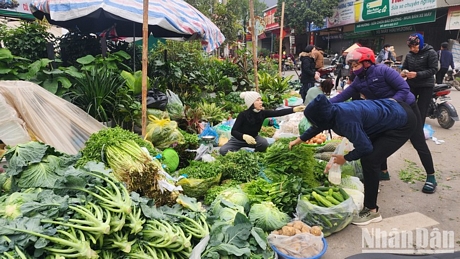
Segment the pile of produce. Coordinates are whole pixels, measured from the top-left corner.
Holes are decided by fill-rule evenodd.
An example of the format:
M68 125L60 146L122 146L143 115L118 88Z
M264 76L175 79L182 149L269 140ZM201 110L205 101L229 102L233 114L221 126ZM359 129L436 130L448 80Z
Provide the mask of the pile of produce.
M136 192L129 192L124 183L118 181L108 168L102 163L90 162L78 168L74 167L75 157L56 152L53 148L38 142L31 142L23 145L18 145L6 152L7 167L5 173L1 175L1 184L6 187L4 181L10 181L9 188L1 190L5 193L0 198L0 218L2 242L0 242L0 253L6 258L170 258L189 258L193 247L210 232L206 221L206 212L197 201L179 195L176 206L156 208L154 200L139 196Z
M356 209L356 205L346 192L342 188L336 187L318 187L306 191L304 195L301 196L297 204L296 215L304 222L309 225L316 225L321 227L323 232L324 236L328 236L343 229L351 222L354 213Z
M156 154L160 152L154 150L152 144L141 139L138 135L117 127L104 129L91 135L89 139L85 144L85 148L82 151L82 156L77 165L82 165L87 161L96 161L106 163L108 167L113 170L113 174L117 180L126 183L128 190L136 192L144 196L155 199L158 206L165 204L174 204L179 193L175 190L171 190L168 186L162 165L157 159L152 159L151 153Z
M275 251L283 256L288 256L296 258L308 258L316 256L322 252L324 247L321 228L317 226L310 226L299 220L296 220L287 224L278 230L272 231L268 238L270 244L274 247Z
M316 162L313 155L315 151L314 148L303 145L296 145L289 151L289 142L295 138L282 138L278 140L267 149L264 159L265 169L265 173L282 174L293 175L301 177L310 187L316 187L322 184L315 178L314 173Z

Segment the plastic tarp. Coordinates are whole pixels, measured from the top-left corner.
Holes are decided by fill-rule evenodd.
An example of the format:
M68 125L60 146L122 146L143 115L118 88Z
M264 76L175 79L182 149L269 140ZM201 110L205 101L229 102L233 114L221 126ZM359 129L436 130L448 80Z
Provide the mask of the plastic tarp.
M83 148L84 144L89 138L91 134L96 132L105 127L104 125L73 104L57 96L38 85L34 83L25 81L0 81L0 95L5 99L7 104L15 110L17 114L17 121L22 122L22 126L32 137L42 142L54 147L58 150L70 154L76 154ZM0 138L8 145L21 144L19 143L8 143L8 132L0 130Z

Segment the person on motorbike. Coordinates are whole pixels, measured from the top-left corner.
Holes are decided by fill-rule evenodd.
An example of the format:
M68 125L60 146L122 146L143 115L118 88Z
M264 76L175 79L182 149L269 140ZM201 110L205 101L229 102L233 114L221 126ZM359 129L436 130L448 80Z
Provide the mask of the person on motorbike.
M403 145L415 131L417 120L412 108L406 102L400 102L390 98L377 100L364 100L332 104L325 95L320 94L305 108L304 115L312 125L299 137L289 143L289 148L306 141L325 130L332 130L339 135L345 137L353 143L354 149L345 155L333 155L335 163L342 165L347 161L352 161L360 159L363 171L364 181L364 207L358 214L353 216L351 223L362 226L383 220L377 203L379 184L379 173L380 165ZM330 170L326 166L326 171Z
M398 101L407 103L413 110L417 118L417 127L415 132L410 138L410 142L416 150L427 174L427 178L424 186L422 190L425 193L434 193L436 189L437 183L434 175L435 171L432 156L425 139L425 135L423 129L424 125L422 121L415 97L411 92L409 86L405 80L399 75L397 71L383 64L375 64L376 61L374 53L371 49L364 47L360 47L351 52L347 56L347 61L356 76L353 82L343 91L331 99L332 103L342 102L347 100L357 93L360 93L363 98L368 99L377 99L392 98ZM389 176L386 160L381 166L381 180L389 180Z

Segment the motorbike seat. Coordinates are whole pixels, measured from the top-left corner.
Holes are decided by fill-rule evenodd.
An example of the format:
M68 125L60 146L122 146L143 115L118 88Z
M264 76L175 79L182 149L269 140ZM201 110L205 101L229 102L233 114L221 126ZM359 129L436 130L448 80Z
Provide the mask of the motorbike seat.
M434 89L433 87L433 92L437 92L449 89L450 87L451 89L450 85L446 84L435 84Z

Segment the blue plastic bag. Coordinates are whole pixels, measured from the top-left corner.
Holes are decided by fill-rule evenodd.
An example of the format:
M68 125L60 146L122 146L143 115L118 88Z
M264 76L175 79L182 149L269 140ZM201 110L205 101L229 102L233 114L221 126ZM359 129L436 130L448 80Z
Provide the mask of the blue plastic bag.
M432 125L426 124L424 124L424 129L423 127L425 138L426 139L431 139L433 137L434 131L431 126Z
M217 145L218 145L219 141L219 135L215 129L211 127L209 123L205 126L205 127L202 132L199 136L200 138L204 136L213 136L215 137L214 144Z

